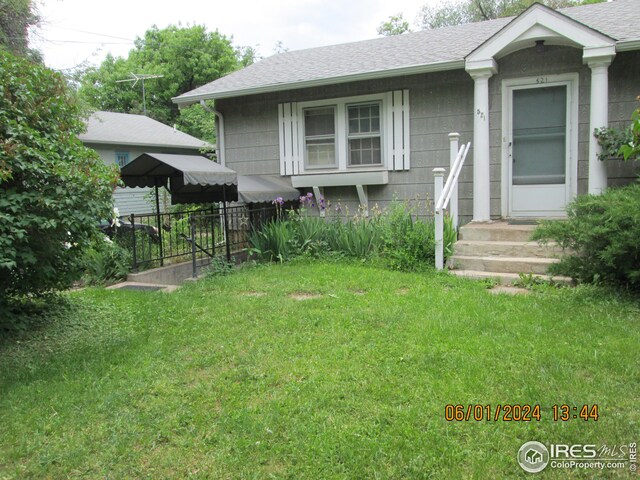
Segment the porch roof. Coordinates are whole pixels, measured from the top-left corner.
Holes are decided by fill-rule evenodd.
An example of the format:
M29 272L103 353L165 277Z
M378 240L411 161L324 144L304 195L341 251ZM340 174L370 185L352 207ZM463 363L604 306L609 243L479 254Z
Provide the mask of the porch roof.
M265 175L238 175L238 185L239 201L246 203L270 203L279 196L285 201L294 201L299 199L300 193L297 189L292 186L290 180L278 177Z
M126 187L143 187L166 186L171 195L172 203L206 203L210 202L238 200L237 187L238 182L236 172L201 156L152 153L144 153L126 165L121 168L121 178Z
M203 86L174 98L175 103L186 105L206 99L226 98L347 82L463 68L466 56L497 33L515 17L493 20L344 44L321 47L277 54ZM640 11L637 0L617 0L610 2L560 9L559 12L591 28L616 40L617 51L640 49L640 33L637 28L640 23Z

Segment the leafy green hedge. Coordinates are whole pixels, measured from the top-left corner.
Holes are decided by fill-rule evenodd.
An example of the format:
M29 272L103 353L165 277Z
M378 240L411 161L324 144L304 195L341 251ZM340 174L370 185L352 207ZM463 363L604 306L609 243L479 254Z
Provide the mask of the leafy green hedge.
M556 241L564 248L570 249L573 253L564 257L559 264L552 266L552 273L566 275L583 282L627 286L635 290L640 290L640 183L635 183L624 187L608 189L604 194L580 196L567 207L568 221L546 221L534 231L533 239L545 242Z
M26 295L31 296L70 286L82 273L81 259L83 251L97 234L97 221L111 216L111 195L117 180L117 171L104 165L95 151L85 147L77 137L85 128L80 109L62 76L45 67L14 56L0 48L0 187L2 191L0 198L0 312L9 300Z

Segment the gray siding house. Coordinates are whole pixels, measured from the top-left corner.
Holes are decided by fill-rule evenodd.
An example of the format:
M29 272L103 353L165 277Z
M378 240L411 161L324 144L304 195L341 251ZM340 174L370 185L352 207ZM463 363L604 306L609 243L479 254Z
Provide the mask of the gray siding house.
M99 111L93 113L88 120L86 132L79 136L85 145L96 150L106 164L116 164L122 167L144 153L167 153L176 154L199 155L200 149L211 146L205 142L145 116L110 112ZM114 206L118 208L121 215L151 213L155 207L153 199L149 197L150 188L124 188L118 187L114 193Z
M243 175L280 175L302 190L322 192L327 199L385 207L395 195L400 199L433 197L433 168L449 166L449 132L459 132L461 142L472 142L472 149L460 176L459 205L461 223L502 218L530 218L563 217L566 204L578 194L601 192L605 187L630 181L637 173L633 164L598 161L599 146L591 132L597 127L627 125L640 93L640 0L616 0L612 2L555 10L536 4L516 17L278 54L173 99L181 106L214 98L219 131L220 157L225 165Z

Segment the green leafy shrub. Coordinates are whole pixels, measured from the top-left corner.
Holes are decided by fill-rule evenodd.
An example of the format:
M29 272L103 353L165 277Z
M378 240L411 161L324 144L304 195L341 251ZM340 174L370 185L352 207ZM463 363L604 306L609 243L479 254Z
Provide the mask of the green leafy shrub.
M568 221L544 221L534 232L533 239L544 242L552 240L557 242L571 253L562 258L560 263L552 266L551 273L566 275L582 282L629 286L636 290L640 289L640 198L640 184L636 183L624 187L607 190L604 194L580 196L567 207Z
M399 270L414 271L427 264L433 265L435 258L435 222L431 219L424 221L418 219L416 209L405 203L394 201L383 222L384 255L388 260L391 268ZM451 256L457 235L450 218L444 217L444 234L443 238L445 259Z
M618 129L616 128L604 128L595 129L594 134L598 142L601 147L601 151L598 155L598 159L602 161L613 159L618 159L624 157L620 150L622 146L631 142L632 138L631 128Z
M113 190L117 180L117 170L104 165L95 151L85 147L76 136L85 128L80 109L62 76L40 65L15 57L0 48L0 187L2 191L0 198L0 305L25 295L33 296L68 287L82 275L81 255L98 233L96 226L98 219L110 217Z
M208 277L226 276L232 274L236 269L237 265L234 256L229 262L225 257L217 256L212 258L210 263L204 270L205 275Z
M388 259L390 268L400 270L415 270L420 264L425 263L429 260L434 258L435 245L434 222L422 222L413 218L414 210L399 202L393 202L383 224L384 255Z
M629 128L631 138L626 142L620 146L619 153L622 154L625 160L640 158L640 106L633 113L631 119L632 122ZM640 102L640 97L638 97L638 101Z
M602 149L598 156L601 161L611 159L622 158L625 160L636 160L640 158L640 106L632 113L631 120L631 124L627 127L622 129L616 128L607 128L605 127L594 130L594 135ZM640 96L638 100L640 103Z
M89 285L102 285L114 283L126 277L130 270L131 262L130 252L105 236L103 237L94 239L89 248L85 250L82 261L84 269L83 281Z

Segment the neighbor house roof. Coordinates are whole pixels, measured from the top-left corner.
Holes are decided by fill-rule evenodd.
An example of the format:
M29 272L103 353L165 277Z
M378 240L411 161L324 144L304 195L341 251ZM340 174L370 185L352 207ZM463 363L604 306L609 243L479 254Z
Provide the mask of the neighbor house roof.
M163 147L168 148L199 149L210 145L206 142L143 115L128 114L100 111L96 111L89 117L87 124L87 131L78 137L85 143L98 144L121 145L147 147Z
M427 72L464 68L464 57L507 25L514 17L493 20L356 42L288 52L275 55L177 97L173 100L179 104L187 104L206 99L226 98L261 93L347 82ZM618 51L640 49L640 0L616 0L611 2L560 9L561 13L616 40Z

